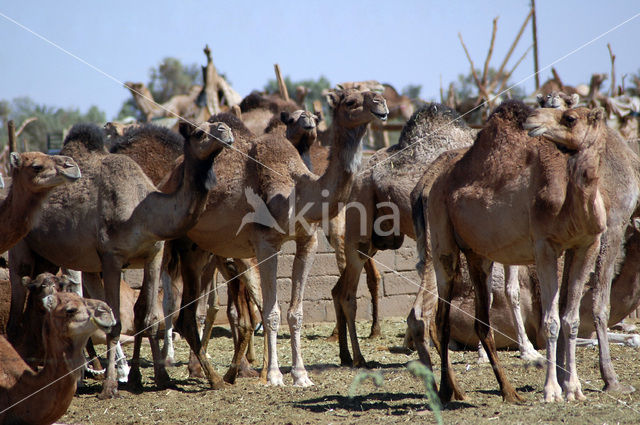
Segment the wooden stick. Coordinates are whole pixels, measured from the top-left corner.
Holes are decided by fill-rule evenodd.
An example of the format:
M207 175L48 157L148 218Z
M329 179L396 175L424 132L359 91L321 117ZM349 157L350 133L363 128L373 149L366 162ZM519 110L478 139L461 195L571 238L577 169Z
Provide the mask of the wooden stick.
M444 94L442 82L442 74L440 74L440 102L444 104L445 103L444 98Z
M498 70L496 75L496 79L499 79L503 71L520 39L527 25L533 14L533 9L531 9L528 14L511 46Z
M553 76L558 85L560 86L561 90L565 87L564 86L560 77L557 71L553 66L551 69L551 71Z
M493 19L492 34L488 53L484 63L482 79L482 83L486 88L487 82L489 65L491 57L493 52L495 41L496 34L497 30L497 23L498 17Z
M209 116L216 114L220 112L220 100L218 97L218 75L217 70L212 60L211 51L207 43L203 50L207 60L207 65L203 67L204 87L203 89L206 95L206 108Z
M9 120L7 125L8 133L8 140L9 152L17 152L16 139L15 128L15 124L13 120Z
M25 120L18 129L18 130L15 131L15 137L19 137L22 132L27 125L32 122L37 120L39 118L35 117L30 117L26 119Z
M498 94L502 92L504 89L509 79L515 70L518 66L524 59L531 49L532 49L533 45L530 45L524 53L519 59L511 70L506 74L498 91Z
M538 54L537 31L537 23L535 9L535 0L531 0L532 24L533 37L534 59L534 65L535 85L537 91L540 87L539 75Z
M476 72L474 64L471 58L467 48L463 40L461 33L458 33L459 38L468 60L470 64L471 68L472 75L477 86L480 94L481 94L488 99L488 97L484 88L482 85L480 80Z
M612 52L611 46L608 42L607 47L609 52L611 64L611 72L610 93L611 97L615 96L615 91L616 87L615 82L615 71L614 64L616 57Z
M281 74L279 65L274 63L274 67L277 81L281 97L286 101L288 101L289 97L286 85L283 79Z

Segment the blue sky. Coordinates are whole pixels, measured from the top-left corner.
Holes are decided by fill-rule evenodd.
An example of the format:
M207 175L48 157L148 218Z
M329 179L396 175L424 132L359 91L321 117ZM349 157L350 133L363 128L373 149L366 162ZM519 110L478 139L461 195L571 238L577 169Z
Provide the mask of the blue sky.
M148 81L150 67L158 64L163 57L175 56L185 63L204 63L203 46L209 43L217 69L225 73L236 90L243 95L260 88L273 76L273 63L279 63L283 73L295 80L325 76L332 82L374 79L392 84L399 89L409 84L422 84L422 98L438 98L441 77L445 86L459 74L468 72L469 66L457 36L461 32L477 67L481 67L489 45L492 18L499 16L497 37L492 64L498 66L528 12L529 0L469 1L345 1L299 2L283 1L79 2L63 1L47 2L23 0L0 4L0 13L22 24L120 81ZM85 109L94 104L106 111L108 119L113 117L130 94L115 81L48 44L0 15L1 65L0 98L8 99L26 95L44 104ZM640 3L636 1L561 1L537 0L540 67L550 64L640 12ZM566 84L586 83L593 72L610 72L610 63L606 43L610 42L616 56L617 82L624 73L636 73L640 68L640 58L637 45L640 39L640 16L554 65ZM512 76L514 82L526 79L533 72L533 60L530 54ZM510 63L515 62L531 43L531 29L527 28ZM527 93L534 91L533 77L522 82ZM541 82L552 74L547 70L542 72Z

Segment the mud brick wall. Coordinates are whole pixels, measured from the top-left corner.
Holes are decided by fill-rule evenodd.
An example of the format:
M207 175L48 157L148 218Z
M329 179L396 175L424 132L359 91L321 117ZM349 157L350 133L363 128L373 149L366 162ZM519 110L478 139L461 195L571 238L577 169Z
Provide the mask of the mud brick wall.
M417 292L419 281L415 268L416 261L415 243L406 237L404 245L396 251L384 251L376 253L376 265L381 275L381 282L379 293L380 317L407 317ZM322 322L335 322L335 312L331 295L331 290L339 278L334 252L321 230L319 232L317 254L306 285L303 306L305 323ZM278 296L282 323L286 325L286 314L291 298L291 274L296 244L292 241L284 245L278 261ZM371 320L371 299L366 283L366 275L363 270L359 283L357 295L357 320ZM226 312L227 296L226 287L222 286L218 291L220 298L221 309L215 323L227 323ZM141 284L142 270L126 270L124 278L133 286Z

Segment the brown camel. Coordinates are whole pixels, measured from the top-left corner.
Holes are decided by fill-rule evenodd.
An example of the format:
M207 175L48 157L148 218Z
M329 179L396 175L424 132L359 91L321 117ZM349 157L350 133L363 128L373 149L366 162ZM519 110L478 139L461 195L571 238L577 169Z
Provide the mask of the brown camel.
M400 248L405 234L413 239L414 233L411 217L410 193L426 166L445 150L467 146L472 143L475 132L466 125L453 110L443 105L433 103L421 107L405 125L397 145L379 151L370 158L368 166L358 177L351 194L350 203L346 209L346 229L344 247L346 262L344 270L332 291L337 320L341 364L363 367L366 363L360 351L355 327L356 307L356 293L360 275L365 262L379 250ZM349 352L347 338L347 325L353 353L353 360Z
M333 217L348 198L360 160L361 139L369 122L376 117L385 117L388 112L384 98L376 93L345 90L329 93L328 100L333 110L334 134L328 168L321 177L310 173L291 143L282 137L268 134L256 139L237 119L231 125L238 140L238 151L228 152L221 156L217 170L220 176L220 184L210 192L208 207L196 226L187 233L189 239L203 249L225 257L238 258L256 257L258 261L264 302L263 319L268 346L268 366L262 369L269 385L283 385L282 374L279 369L276 348L276 338L280 320L276 286L277 252L286 240L296 240L296 252L292 275L292 298L287 317L291 333L293 384L300 386L312 385L303 364L300 346L300 333L302 322L302 296L317 244L316 237L317 223ZM181 260L183 280L185 284L182 302L183 307L177 325L207 371L198 334L188 334L190 329L195 329L195 313L187 303L196 297L199 289L199 269L191 266L187 257ZM231 207L237 214L227 214ZM188 250L181 255L188 256Z
M120 137L116 137L115 142L110 151L126 155L133 159L156 186L161 187L164 192L174 192L181 181L177 179L171 185L163 183L163 179L169 175L176 164L180 164L183 158L181 156L184 150L184 140L182 136L167 129L150 124L145 124L126 129ZM178 316L172 314L176 309L176 304L180 301L182 290L182 282L179 276L170 277L163 278L163 308L166 313L162 315L157 314L157 320L165 319L165 344L163 348L163 354L166 364L173 364L174 351L172 338L173 322ZM256 273L245 273L237 280L230 281L229 285L235 287L228 293L234 295L243 293L236 285L243 285L251 293L256 293L259 289L259 281ZM224 259L215 257L209 253L203 251L203 261L214 268L209 272L211 278L204 281L210 282L218 269L224 272L227 265ZM217 312L218 304L215 290L213 290L211 304L207 313L208 320L205 324L205 337L204 341L208 342L206 336L210 335L215 317L213 311ZM202 376L196 357L191 356L189 364L190 377ZM236 258L236 267L245 270L252 266L246 260ZM243 317L230 316L229 320L234 334L239 320L244 320ZM198 300L198 310L204 309L207 298L203 297ZM232 297L231 304L238 305L242 301ZM261 299L256 298L257 304L261 306ZM241 372L251 373L245 368ZM290 134L298 134L292 130ZM132 314L128 311L127 318ZM122 295L121 300L125 301ZM123 320L123 330L125 325Z
M257 136L264 134L266 129L273 118L278 116L283 111L292 113L303 108L292 100L285 101L279 95L275 94L268 95L253 92L245 97L240 104L240 108L242 116L242 120L248 129Z
M13 246L29 232L39 211L42 204L53 189L63 184L77 180L81 175L79 167L72 159L66 156L49 156L39 152L30 152L26 153L11 153L10 157L11 175L11 186L5 199L0 204L0 253L4 252Z
M427 212L433 261L440 297L437 312L442 364L440 398L445 403L449 401L454 390L448 351L450 330L449 313L453 284L460 272L459 251L464 252L476 295L476 330L491 362L505 400L516 401L521 399L506 378L497 356L489 321L488 275L494 260L506 264L535 264L540 281L541 298L547 343L547 376L543 398L548 402L561 400L563 390L567 400L583 399L575 363L575 346L579 321L579 306L583 288L595 261L600 245L600 235L606 227L607 213L600 189L601 155L606 146L601 137L604 128L603 111L578 108L564 111L546 108L533 111L519 101L506 101L496 109L470 149L455 164L436 179L430 191ZM559 386L556 371L556 350L560 329L564 334L566 347L559 360L566 358L568 371L563 380L564 389ZM557 258L566 251L564 283L558 296ZM562 307L562 330L558 309L559 302ZM523 126L531 130L531 135L544 137L528 137Z
M159 285L158 281L164 240L181 236L196 222L205 205L209 189L216 183L212 160L234 139L228 127L220 123L208 123L197 128L186 122L181 125L181 132L188 142L184 144L184 162L181 168L181 183L176 191L170 194L160 193L136 163L127 156L107 153L104 149L104 140L101 130L92 125L77 125L68 133L62 152L76 159L85 175L71 190L55 190L49 198L39 223L20 244L12 249L10 259L12 290L12 303L8 331L9 340L15 338L20 329L20 310L25 300L19 276L47 269L51 264L85 272L103 274L105 298L119 317L119 302L120 275L123 267L145 267L142 290L135 307L136 336L130 383L135 388L140 388L139 352L143 329L153 328L151 320ZM112 397L118 392L115 377L115 347L120 333L119 322L108 336L109 359L107 373L101 397ZM156 384L167 385L168 377L163 363L159 361L158 343L151 337L150 342L154 359L154 373Z
M101 301L82 298L75 294L60 292L46 297L41 301L46 311L42 333L45 349L45 358L44 367L37 372L30 368L4 337L0 337L0 377L0 422L5 423L26 423L49 424L54 422L66 412L74 396L84 360L82 350L91 334L98 328L107 331L117 323L108 304Z

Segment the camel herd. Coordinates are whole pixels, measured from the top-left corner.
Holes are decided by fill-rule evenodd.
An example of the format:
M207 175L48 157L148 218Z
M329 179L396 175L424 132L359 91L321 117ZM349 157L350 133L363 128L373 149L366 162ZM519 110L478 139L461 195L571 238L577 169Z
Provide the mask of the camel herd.
M367 367L356 333L356 291L363 267L374 305L373 337L379 332L377 306L379 275L372 257L379 251L399 248L405 236L417 240L421 286L408 317L407 344L414 346L421 361L430 367L429 340L434 343L441 357L440 401L465 398L454 374L448 352L451 339L470 344L480 343L492 365L505 401L523 400L509 382L495 349L517 345L524 360L542 361L535 348L546 347L547 373L543 393L544 402L584 399L574 359L577 339L595 330L599 339L600 365L606 391L634 390L618 382L608 350L607 325L626 316L640 301L640 237L636 221L640 195L640 160L617 132L607 128L602 109L577 106L580 99L555 92L540 97L538 110L512 99L496 107L480 131L469 128L455 111L438 103L424 105L411 114L396 145L380 150L362 164L362 140L370 123L387 117L391 110L382 94L354 84L340 86L327 94L332 124L324 133L318 129L319 117L288 101L252 94L231 112L215 114L203 122L180 121L178 133L149 124L128 127L76 125L67 134L60 157L37 153L11 154L11 179L0 207L0 253L9 250L10 301L5 297L6 338L0 336L0 416L3 422L51 423L67 411L84 361L83 351L91 336L106 331L107 365L100 398L117 396L116 350L122 332L131 333L134 345L127 385L141 391L140 356L142 337L149 337L155 384L162 389L172 383L165 366L173 360L172 333L176 329L191 347L190 374L202 374L217 390L241 375L253 375L253 332L258 320L264 326L265 346L261 378L267 385L284 385L276 348L280 319L277 284L278 253L285 242L294 240L296 249L291 274L291 301L286 316L291 336L293 386L313 386L304 364L301 342L304 290L317 246L317 231L322 227L335 250L340 276L332 290L341 365ZM234 355L225 377L218 376L205 354L218 306L212 277L218 270L229 284L228 312L234 343ZM121 278L123 268L142 268L145 276L137 300ZM69 278L55 274L59 269L81 271L83 298L72 292ZM41 391L50 382L58 402L45 401ZM207 308L209 302L204 332L196 319Z

